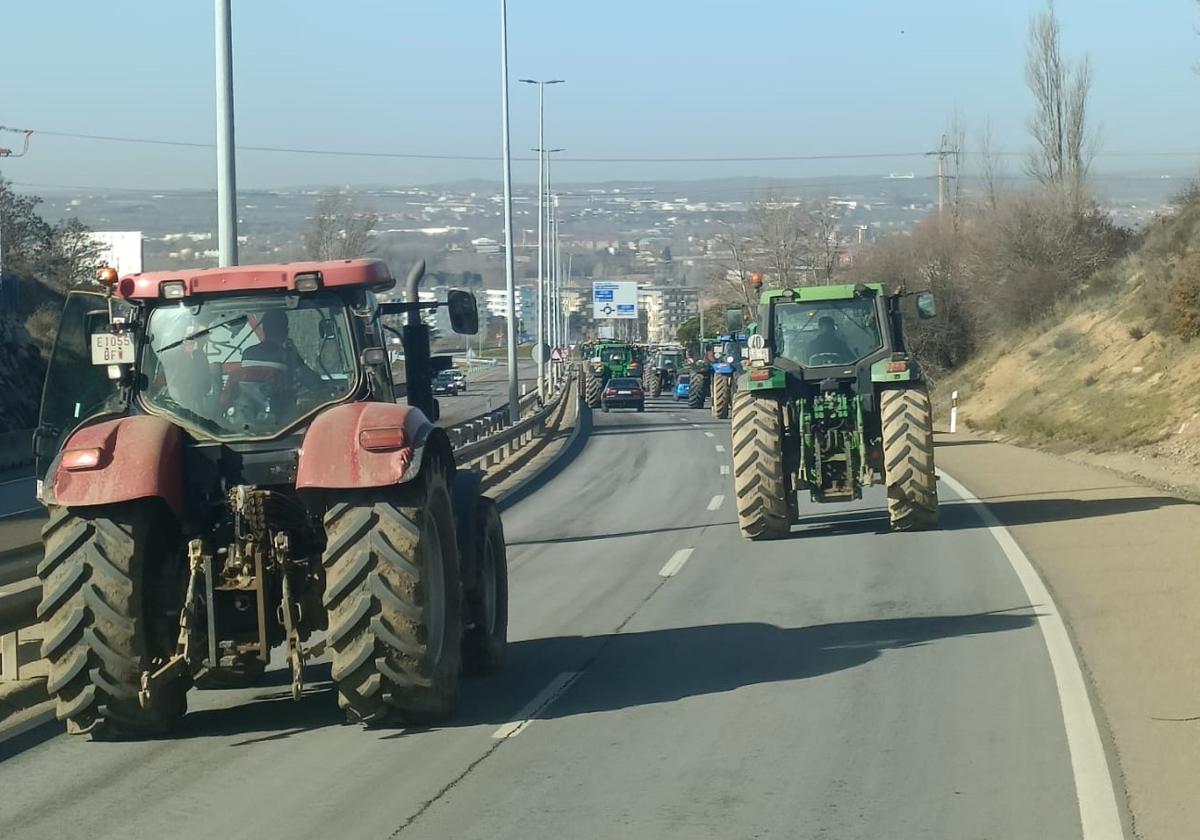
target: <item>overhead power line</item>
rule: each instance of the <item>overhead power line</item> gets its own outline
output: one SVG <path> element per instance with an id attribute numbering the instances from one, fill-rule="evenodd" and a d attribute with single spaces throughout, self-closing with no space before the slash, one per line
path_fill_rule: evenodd
<path id="1" fill-rule="evenodd" d="M 628 157 L 559 157 L 558 161 L 574 163 L 753 163 L 873 160 L 923 158 L 928 152 L 922 150 L 888 152 L 775 155 Z M 366 158 L 495 162 L 500 159 L 498 155 L 474 155 L 341 149 L 329 149 L 264 145 L 238 145 L 238 151 L 286 154 Z M 42 130 L 37 130 L 38 134 L 66 139 L 188 148 L 213 149 L 215 144 L 206 142 Z M 1113 151 L 1098 153 L 1103 157 L 1198 157 L 1195 151 L 1146 150 L 1142 151 Z M 1006 157 L 1024 156 L 1025 152 L 993 152 Z M 519 157 L 513 159 L 525 162 L 537 162 L 537 157 Z"/>

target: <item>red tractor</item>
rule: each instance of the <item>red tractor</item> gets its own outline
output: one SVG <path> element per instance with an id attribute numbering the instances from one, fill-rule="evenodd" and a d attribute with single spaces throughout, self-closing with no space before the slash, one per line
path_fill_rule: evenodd
<path id="1" fill-rule="evenodd" d="M 418 301 L 422 264 L 408 276 L 406 303 L 376 299 L 396 283 L 383 261 L 349 260 L 144 273 L 118 278 L 110 268 L 101 272 L 108 294 L 73 292 L 65 304 L 47 375 L 37 436 L 39 496 L 49 512 L 40 567 L 48 688 L 70 732 L 119 737 L 163 733 L 184 714 L 190 686 L 250 683 L 264 671 L 272 649 L 282 645 L 291 668 L 293 696 L 301 695 L 306 661 L 327 649 L 341 707 L 351 720 L 370 725 L 390 718 L 432 723 L 455 709 L 461 672 L 484 673 L 500 667 L 506 650 L 507 577 L 504 535 L 496 505 L 480 493 L 480 474 L 458 469 L 431 390 L 432 377 L 451 360 L 431 357 L 429 332 L 420 311 L 444 306 L 455 332 L 477 331 L 477 307 L 471 293 L 451 290 L 445 303 Z M 402 341 L 406 357 L 407 405 L 399 404 L 388 353 L 389 333 Z"/>

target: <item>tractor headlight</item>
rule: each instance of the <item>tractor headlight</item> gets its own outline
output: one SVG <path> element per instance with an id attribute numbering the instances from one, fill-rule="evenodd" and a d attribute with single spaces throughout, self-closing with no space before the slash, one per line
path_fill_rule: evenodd
<path id="1" fill-rule="evenodd" d="M 164 281 L 160 285 L 160 296 L 165 299 L 172 300 L 176 300 L 183 299 L 186 294 L 186 286 L 183 280 Z"/>
<path id="2" fill-rule="evenodd" d="M 730 364 L 733 364 L 735 360 L 734 356 L 730 355 L 726 357 L 725 361 Z"/>

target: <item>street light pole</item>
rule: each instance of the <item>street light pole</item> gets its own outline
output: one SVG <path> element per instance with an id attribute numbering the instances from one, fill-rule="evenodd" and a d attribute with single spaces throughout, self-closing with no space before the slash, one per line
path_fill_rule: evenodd
<path id="1" fill-rule="evenodd" d="M 548 85 L 565 83 L 560 79 L 545 80 L 519 79 L 521 83 L 537 85 L 539 94 L 538 139 L 539 170 L 538 235 L 538 281 L 536 306 L 537 310 L 537 324 L 535 353 L 537 369 L 537 386 L 539 397 L 544 403 L 546 386 L 546 377 L 544 351 L 547 330 L 548 316 L 546 288 L 546 263 L 544 230 L 545 224 L 544 220 L 546 161 L 547 157 L 544 139 L 544 87 Z"/>
<path id="2" fill-rule="evenodd" d="M 231 0 L 215 0 L 216 96 L 218 235 L 219 266 L 237 265 L 238 261 L 236 168 L 234 138 L 233 76 L 231 24 Z"/>
<path id="3" fill-rule="evenodd" d="M 512 205 L 511 162 L 509 144 L 509 105 L 507 27 L 507 0 L 500 0 L 502 144 L 505 241 L 506 301 L 507 325 L 508 377 L 509 423 L 516 423 L 520 418 L 520 405 L 518 389 L 514 263 L 512 227 Z"/>

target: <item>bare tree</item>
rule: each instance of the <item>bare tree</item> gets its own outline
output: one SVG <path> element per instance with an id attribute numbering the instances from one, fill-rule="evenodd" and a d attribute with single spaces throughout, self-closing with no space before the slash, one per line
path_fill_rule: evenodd
<path id="1" fill-rule="evenodd" d="M 809 210 L 806 228 L 807 262 L 814 267 L 825 285 L 831 284 L 838 268 L 842 249 L 838 234 L 838 216 L 832 202 L 826 201 Z"/>
<path id="2" fill-rule="evenodd" d="M 1095 136 L 1087 124 L 1088 100 L 1092 81 L 1090 65 L 1086 56 L 1075 65 L 1061 54 L 1061 29 L 1052 0 L 1048 0 L 1046 10 L 1030 21 L 1026 63 L 1026 81 L 1035 99 L 1035 111 L 1027 124 L 1037 146 L 1027 161 L 1027 171 L 1044 185 L 1063 188 L 1075 199 L 1081 199 L 1085 179 L 1096 149 Z"/>
<path id="3" fill-rule="evenodd" d="M 715 263 L 709 278 L 711 286 L 729 293 L 720 295 L 724 298 L 730 295 L 747 305 L 753 305 L 756 301 L 756 296 L 748 281 L 754 271 L 749 261 L 754 242 L 731 228 L 727 234 L 719 234 L 714 237 L 728 253 L 721 255 Z"/>
<path id="4" fill-rule="evenodd" d="M 985 205 L 992 210 L 996 210 L 999 204 L 1001 189 L 1001 181 L 1006 177 L 1004 164 L 996 148 L 992 126 L 990 120 L 985 123 L 979 138 L 979 145 L 980 177 L 983 183 Z"/>
<path id="5" fill-rule="evenodd" d="M 756 251 L 761 257 L 773 286 L 792 287 L 800 284 L 802 267 L 811 249 L 811 244 L 808 240 L 810 223 L 806 209 L 801 203 L 769 196 L 754 205 L 749 214 L 752 227 L 752 240 Z"/>
<path id="6" fill-rule="evenodd" d="M 331 192 L 323 195 L 319 200 L 308 230 L 303 234 L 303 245 L 306 257 L 313 260 L 347 259 L 365 256 L 371 252 L 370 234 L 378 223 L 378 214 L 373 210 L 359 207 L 353 197 L 348 194 Z"/>

